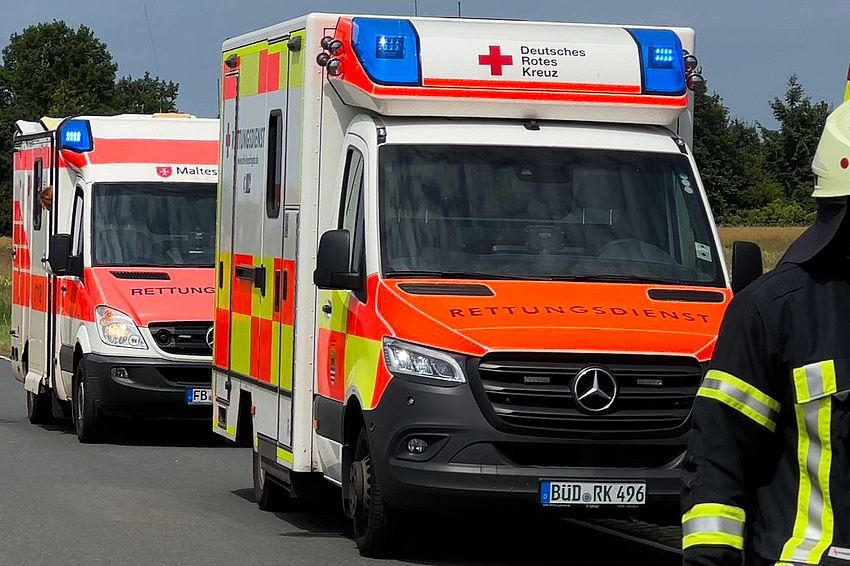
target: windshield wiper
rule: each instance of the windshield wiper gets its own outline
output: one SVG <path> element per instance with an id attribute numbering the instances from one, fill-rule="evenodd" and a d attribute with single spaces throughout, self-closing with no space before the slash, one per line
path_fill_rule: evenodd
<path id="1" fill-rule="evenodd" d="M 462 271 L 445 271 L 413 270 L 391 270 L 384 273 L 387 278 L 402 278 L 406 277 L 415 278 L 465 279 L 488 280 L 518 280 L 547 281 L 552 280 L 548 277 L 541 277 L 514 275 L 509 275 L 486 273 Z"/>

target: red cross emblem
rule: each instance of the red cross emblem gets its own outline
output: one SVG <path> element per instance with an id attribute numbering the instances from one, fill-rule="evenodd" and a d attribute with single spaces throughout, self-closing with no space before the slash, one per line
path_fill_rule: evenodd
<path id="1" fill-rule="evenodd" d="M 157 173 L 160 177 L 167 178 L 171 176 L 172 174 L 172 167 L 168 166 L 164 166 L 160 167 L 156 167 Z"/>
<path id="2" fill-rule="evenodd" d="M 513 58 L 509 55 L 502 55 L 499 46 L 489 46 L 489 55 L 479 55 L 479 65 L 490 65 L 491 76 L 502 76 L 502 67 L 513 65 Z"/>

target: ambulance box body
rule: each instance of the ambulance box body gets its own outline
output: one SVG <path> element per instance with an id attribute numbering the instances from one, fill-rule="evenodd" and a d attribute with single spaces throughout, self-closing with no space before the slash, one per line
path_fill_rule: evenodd
<path id="1" fill-rule="evenodd" d="M 422 510 L 556 508 L 571 513 L 633 514 L 676 502 L 691 408 L 731 293 L 722 250 L 690 148 L 693 110 L 687 87 L 693 30 L 426 18 L 403 19 L 314 14 L 226 41 L 222 53 L 221 161 L 214 359 L 214 429 L 228 438 L 253 440 L 255 493 L 262 508 L 311 493 L 324 481 L 339 486 L 361 553 L 380 556 L 399 538 L 393 530 L 400 514 Z"/>
<path id="2" fill-rule="evenodd" d="M 215 192 L 218 170 L 218 121 L 188 115 L 154 115 L 86 116 L 17 123 L 14 154 L 12 363 L 14 376 L 25 384 L 30 420 L 42 423 L 63 412 L 72 415 L 82 442 L 103 440 L 108 416 L 209 416 L 210 374 L 214 285 Z"/>

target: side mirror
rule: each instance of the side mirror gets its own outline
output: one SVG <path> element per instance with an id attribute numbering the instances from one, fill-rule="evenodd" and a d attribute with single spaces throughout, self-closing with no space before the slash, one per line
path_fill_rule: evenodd
<path id="1" fill-rule="evenodd" d="M 325 232 L 320 240 L 316 263 L 316 268 L 313 275 L 314 284 L 321 289 L 359 291 L 361 287 L 361 279 L 359 274 L 349 272 L 350 260 L 350 235 L 348 231 L 340 229 Z"/>
<path id="2" fill-rule="evenodd" d="M 71 249 L 71 238 L 69 234 L 55 234 L 50 237 L 49 246 L 49 253 L 46 266 L 52 274 L 59 276 L 65 275 L 69 275 L 68 271 Z"/>
<path id="3" fill-rule="evenodd" d="M 733 243 L 732 262 L 732 279 L 731 284 L 733 293 L 738 293 L 763 274 L 763 267 L 762 252 L 759 246 L 755 243 L 743 241 L 737 241 Z"/>

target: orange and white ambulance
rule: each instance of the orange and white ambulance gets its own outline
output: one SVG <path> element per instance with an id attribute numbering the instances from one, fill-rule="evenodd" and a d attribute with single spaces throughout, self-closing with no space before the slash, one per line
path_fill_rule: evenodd
<path id="1" fill-rule="evenodd" d="M 80 441 L 93 442 L 103 439 L 107 416 L 209 416 L 211 351 L 214 286 L 215 198 L 218 169 L 218 120 L 175 114 L 151 115 L 85 116 L 17 123 L 14 144 L 12 364 L 14 374 L 26 387 L 29 419 L 41 423 L 63 414 L 72 415 Z"/>
<path id="2" fill-rule="evenodd" d="M 694 30 L 550 23 L 313 14 L 228 40 L 223 45 L 222 133 L 213 386 L 215 430 L 231 439 L 253 437 L 254 492 L 262 509 L 313 493 L 326 483 L 339 485 L 361 554 L 382 555 L 401 539 L 399 515 L 418 510 L 520 509 L 577 513 L 634 513 L 678 500 L 680 467 L 688 433 L 690 410 L 732 292 L 721 247 L 690 147 L 693 109 L 687 86 L 701 80 L 693 53 Z"/>

